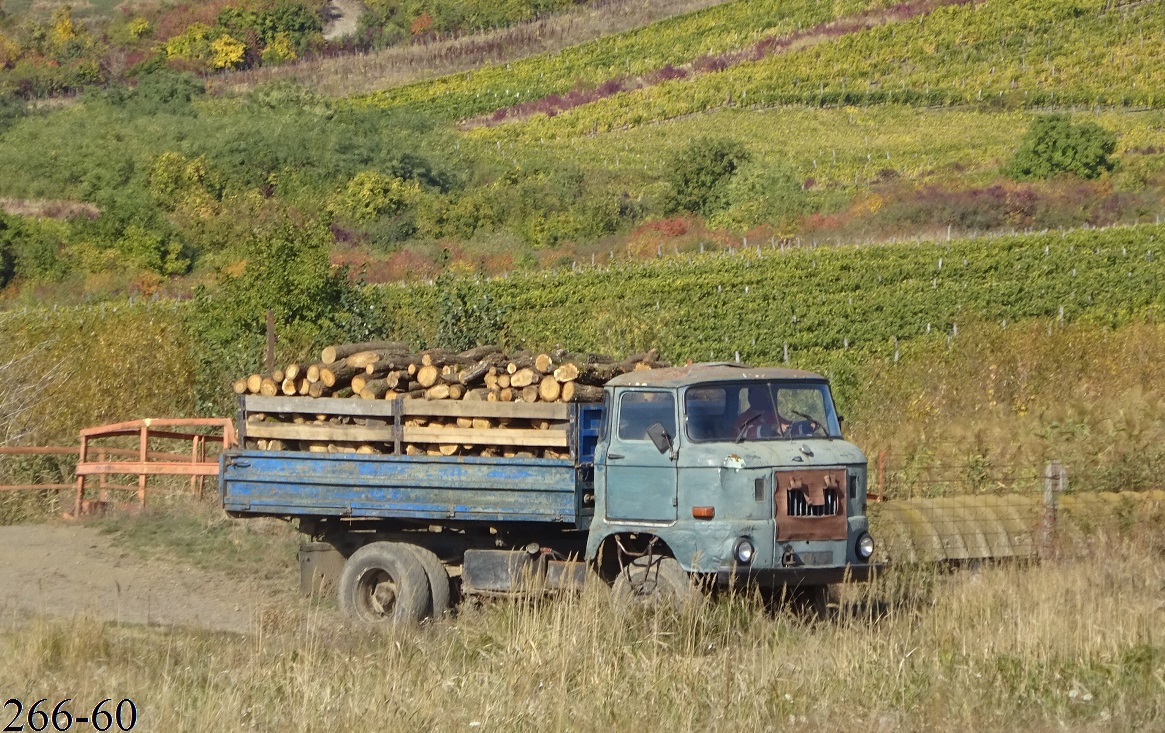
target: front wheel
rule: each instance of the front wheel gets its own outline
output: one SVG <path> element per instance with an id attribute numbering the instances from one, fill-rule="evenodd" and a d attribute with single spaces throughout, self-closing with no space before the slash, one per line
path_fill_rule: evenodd
<path id="1" fill-rule="evenodd" d="M 374 542 L 359 548 L 346 562 L 338 584 L 339 606 L 346 615 L 365 623 L 375 624 L 419 622 L 429 611 L 431 600 L 429 579 L 422 564 L 406 546 L 388 542 Z"/>
<path id="2" fill-rule="evenodd" d="M 637 557 L 619 573 L 613 584 L 612 592 L 617 600 L 623 603 L 637 603 L 660 607 L 670 607 L 679 610 L 699 604 L 704 596 L 673 557 Z"/>

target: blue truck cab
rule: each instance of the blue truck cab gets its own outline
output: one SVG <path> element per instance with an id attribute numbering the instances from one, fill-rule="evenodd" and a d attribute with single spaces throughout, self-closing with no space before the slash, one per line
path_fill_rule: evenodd
<path id="1" fill-rule="evenodd" d="M 567 404 L 244 397 L 240 406 L 239 431 L 242 449 L 223 454 L 220 488 L 224 509 L 234 516 L 276 516 L 295 521 L 307 538 L 300 551 L 301 581 L 305 591 L 335 586 L 344 611 L 367 622 L 412 620 L 444 613 L 455 596 L 575 589 L 589 577 L 603 580 L 622 595 L 678 601 L 715 588 L 757 586 L 764 590 L 820 588 L 848 579 L 865 580 L 874 548 L 866 517 L 866 458 L 858 447 L 844 439 L 826 378 L 810 372 L 729 364 L 701 364 L 628 373 L 606 382 L 602 404 Z M 410 449 L 411 445 L 492 446 L 489 456 L 445 454 Z M 303 449 L 329 440 L 369 447 L 363 452 L 315 452 Z M 496 421 L 484 429 L 458 428 L 474 419 Z M 260 450 L 261 440 L 278 441 L 283 450 Z"/>

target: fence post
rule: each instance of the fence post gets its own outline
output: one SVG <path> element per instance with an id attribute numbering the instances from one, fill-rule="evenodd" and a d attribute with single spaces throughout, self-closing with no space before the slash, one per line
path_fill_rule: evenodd
<path id="1" fill-rule="evenodd" d="M 1042 529 L 1041 557 L 1046 560 L 1054 558 L 1057 523 L 1058 494 L 1067 488 L 1067 474 L 1061 463 L 1055 460 L 1048 463 L 1045 468 L 1044 479 L 1044 505 Z"/>
<path id="2" fill-rule="evenodd" d="M 80 473 L 77 477 L 77 486 L 74 507 L 74 519 L 80 519 L 85 487 L 85 475 Z M 80 440 L 81 442 L 78 453 L 78 465 L 87 462 L 88 452 L 87 438 L 83 433 Z"/>
<path id="3" fill-rule="evenodd" d="M 140 436 L 139 459 L 142 464 L 146 463 L 148 459 L 148 425 L 149 421 L 147 419 L 140 429 Z M 141 466 L 142 471 L 139 475 L 138 482 L 138 492 L 139 506 L 144 507 L 145 501 L 147 478 L 145 471 L 145 465 Z"/>

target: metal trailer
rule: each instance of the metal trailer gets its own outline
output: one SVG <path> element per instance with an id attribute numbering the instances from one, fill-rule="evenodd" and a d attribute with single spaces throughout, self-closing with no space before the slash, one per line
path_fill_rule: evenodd
<path id="1" fill-rule="evenodd" d="M 240 397 L 238 432 L 242 447 L 258 436 L 288 440 L 372 441 L 383 448 L 385 455 L 241 449 L 223 454 L 219 492 L 230 516 L 273 516 L 295 521 L 306 538 L 299 553 L 302 589 L 310 593 L 334 585 L 343 611 L 366 621 L 410 621 L 447 612 L 451 597 L 576 589 L 591 575 L 613 586 L 616 593 L 680 602 L 705 588 L 753 585 L 776 591 L 789 586 L 819 589 L 846 579 L 865 580 L 873 550 L 866 517 L 866 458 L 859 448 L 843 439 L 825 378 L 809 372 L 728 364 L 707 364 L 629 373 L 607 382 L 603 404 L 563 404 Z M 402 447 L 425 441 L 559 447 L 569 458 L 402 455 Z M 416 427 L 416 417 L 470 416 L 541 420 L 543 429 L 456 430 Z M 256 421 L 257 414 L 298 413 L 334 418 L 314 425 Z"/>

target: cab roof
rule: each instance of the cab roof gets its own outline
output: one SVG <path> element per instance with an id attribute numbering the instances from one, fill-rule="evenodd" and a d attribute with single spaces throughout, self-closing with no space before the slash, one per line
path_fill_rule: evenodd
<path id="1" fill-rule="evenodd" d="M 713 382 L 738 382 L 742 380 L 800 380 L 820 382 L 828 381 L 824 377 L 814 372 L 776 367 L 753 367 L 743 364 L 728 362 L 715 362 L 630 372 L 611 379 L 605 384 L 616 387 L 630 387 L 634 386 L 666 388 L 678 388 L 689 385 Z"/>

